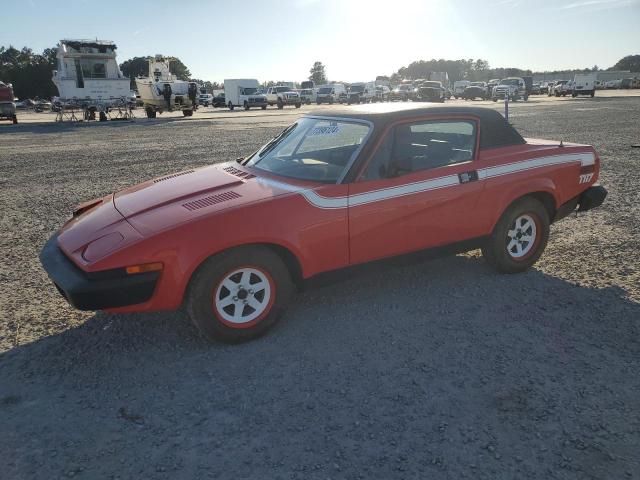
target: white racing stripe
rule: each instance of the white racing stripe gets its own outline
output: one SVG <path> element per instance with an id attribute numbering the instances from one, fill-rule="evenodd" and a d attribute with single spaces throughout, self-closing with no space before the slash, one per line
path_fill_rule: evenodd
<path id="1" fill-rule="evenodd" d="M 263 184 L 300 194 L 313 206 L 325 209 L 336 209 L 362 205 L 366 204 L 433 190 L 461 185 L 458 175 L 454 174 L 413 183 L 356 194 L 351 196 L 327 197 L 320 195 L 314 190 L 258 176 L 255 180 Z M 479 180 L 486 180 L 492 178 L 545 167 L 579 162 L 583 166 L 595 165 L 595 155 L 591 153 L 577 153 L 536 158 L 477 170 Z"/>

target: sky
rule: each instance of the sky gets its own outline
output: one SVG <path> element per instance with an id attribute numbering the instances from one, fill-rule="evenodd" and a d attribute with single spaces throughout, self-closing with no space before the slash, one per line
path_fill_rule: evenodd
<path id="1" fill-rule="evenodd" d="M 130 57 L 160 54 L 178 57 L 188 66 L 194 78 L 220 82 L 225 78 L 256 78 L 262 82 L 270 80 L 299 81 L 306 79 L 314 60 L 325 64 L 329 80 L 350 82 L 374 80 L 377 75 L 389 75 L 415 60 L 477 58 L 488 60 L 491 67 L 516 67 L 541 71 L 599 66 L 607 69 L 625 55 L 640 54 L 640 0 L 385 0 L 244 0 L 240 1 L 188 0 L 100 0 L 25 0 L 17 1 L 1 0 L 3 18 L 17 20 L 4 23 L 0 33 L 0 45 L 28 46 L 37 52 L 54 45 L 62 38 L 94 38 L 116 41 L 119 64 Z"/>

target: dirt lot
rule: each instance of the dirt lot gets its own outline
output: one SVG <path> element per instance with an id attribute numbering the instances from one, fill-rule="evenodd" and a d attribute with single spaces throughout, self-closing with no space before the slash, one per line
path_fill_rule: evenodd
<path id="1" fill-rule="evenodd" d="M 310 287 L 299 296 L 276 329 L 263 339 L 239 346 L 211 345 L 200 339 L 183 314 L 112 315 L 75 312 L 63 302 L 39 266 L 37 255 L 44 242 L 67 217 L 73 205 L 150 177 L 241 156 L 258 146 L 301 113 L 293 111 L 214 116 L 86 125 L 27 124 L 16 127 L 0 125 L 0 352 L 0 476 L 9 479 L 99 478 L 366 479 L 372 478 L 571 479 L 640 479 L 640 265 L 636 248 L 640 233 L 640 150 L 630 146 L 640 143 L 640 98 L 599 97 L 512 105 L 512 121 L 527 136 L 595 144 L 603 160 L 602 182 L 610 191 L 602 209 L 554 224 L 550 243 L 537 268 L 519 276 L 494 274 L 476 252 L 419 264 L 378 266 L 334 284 Z"/>

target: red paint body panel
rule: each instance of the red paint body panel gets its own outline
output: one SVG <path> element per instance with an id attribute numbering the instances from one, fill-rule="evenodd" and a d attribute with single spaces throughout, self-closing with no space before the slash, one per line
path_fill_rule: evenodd
<path id="1" fill-rule="evenodd" d="M 552 196 L 557 207 L 577 196 L 598 180 L 599 160 L 591 146 L 566 144 L 562 147 L 547 141 L 529 140 L 527 144 L 477 151 L 473 161 L 413 173 L 394 178 L 331 185 L 297 181 L 274 176 L 233 163 L 212 166 L 143 183 L 103 199 L 99 205 L 69 221 L 59 233 L 58 244 L 80 269 L 91 272 L 161 261 L 164 267 L 152 298 L 146 303 L 119 308 L 113 311 L 143 311 L 177 309 L 181 304 L 191 276 L 201 263 L 210 256 L 236 246 L 251 244 L 273 244 L 287 249 L 297 258 L 304 278 L 328 271 L 371 260 L 488 235 L 502 213 L 515 199 L 534 192 L 545 192 Z M 571 160 L 577 153 L 594 159 L 595 175 L 587 182 L 579 183 L 582 159 Z M 459 178 L 467 172 L 476 172 L 479 180 L 466 183 Z M 551 164 L 521 168 L 542 157 Z M 553 164 L 554 158 L 566 159 L 564 163 Z M 231 166 L 235 174 L 224 170 Z M 411 188 L 423 189 L 412 193 Z"/>

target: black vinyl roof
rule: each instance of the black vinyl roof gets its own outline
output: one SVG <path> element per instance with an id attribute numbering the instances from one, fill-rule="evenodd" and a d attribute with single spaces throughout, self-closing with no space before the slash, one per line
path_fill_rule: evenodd
<path id="1" fill-rule="evenodd" d="M 490 108 L 462 106 L 451 106 L 446 104 L 428 105 L 421 103 L 376 103 L 370 104 L 318 110 L 311 112 L 309 116 L 319 116 L 360 119 L 372 122 L 376 130 L 380 131 L 391 122 L 423 116 L 436 115 L 456 115 L 467 115 L 479 118 L 480 122 L 480 149 L 486 149 L 495 148 L 526 143 L 522 136 L 511 126 L 499 112 Z"/>

